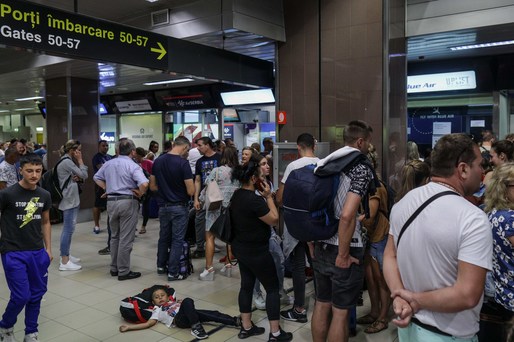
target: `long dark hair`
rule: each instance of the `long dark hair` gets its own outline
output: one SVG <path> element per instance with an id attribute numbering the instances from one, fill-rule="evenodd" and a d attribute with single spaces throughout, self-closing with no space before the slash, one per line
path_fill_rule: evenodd
<path id="1" fill-rule="evenodd" d="M 247 184 L 251 181 L 251 177 L 254 176 L 258 177 L 260 174 L 260 167 L 259 162 L 256 158 L 252 157 L 248 163 L 241 165 L 237 165 L 232 173 L 232 180 L 238 180 L 242 184 Z"/>
<path id="2" fill-rule="evenodd" d="M 236 148 L 231 146 L 227 146 L 224 150 L 221 157 L 221 165 L 226 165 L 231 168 L 232 168 L 236 167 L 239 163 L 238 158 L 238 152 Z"/>

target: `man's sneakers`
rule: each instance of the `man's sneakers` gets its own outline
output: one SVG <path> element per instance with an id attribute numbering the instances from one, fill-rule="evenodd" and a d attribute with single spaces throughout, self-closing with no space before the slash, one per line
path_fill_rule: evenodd
<path id="1" fill-rule="evenodd" d="M 24 342 L 39 342 L 40 340 L 38 338 L 38 333 L 36 332 L 34 333 L 33 333 L 25 335 L 24 340 Z"/>
<path id="2" fill-rule="evenodd" d="M 260 335 L 264 334 L 266 328 L 255 326 L 253 322 L 251 322 L 252 325 L 250 329 L 248 329 L 248 330 L 243 327 L 241 327 L 238 337 L 240 339 L 245 339 L 252 336 Z"/>
<path id="3" fill-rule="evenodd" d="M 0 341 L 3 342 L 16 342 L 14 335 L 13 328 L 7 328 L 9 329 L 4 328 L 0 328 Z"/>
<path id="4" fill-rule="evenodd" d="M 70 258 L 69 261 L 65 264 L 64 264 L 61 262 L 60 261 L 59 271 L 77 271 L 83 268 L 81 267 L 83 266 L 73 263 Z"/>
<path id="5" fill-rule="evenodd" d="M 98 251 L 99 256 L 100 255 L 110 255 L 110 248 L 108 247 L 105 248 Z"/>
<path id="6" fill-rule="evenodd" d="M 181 274 L 172 275 L 168 274 L 168 278 L 167 276 L 168 281 L 174 281 L 185 280 L 187 277 L 187 275 Z"/>
<path id="7" fill-rule="evenodd" d="M 96 234 L 99 234 L 101 230 L 100 231 L 100 227 L 96 226 L 95 226 L 93 231 L 95 235 Z"/>
<path id="8" fill-rule="evenodd" d="M 266 301 L 264 296 L 261 291 L 256 293 L 254 293 L 254 298 L 253 296 L 254 303 L 257 309 L 261 310 L 265 310 L 266 308 Z"/>
<path id="9" fill-rule="evenodd" d="M 295 308 L 291 308 L 291 309 L 285 311 L 281 311 L 280 314 L 281 317 L 286 320 L 291 321 L 302 323 L 306 323 L 308 321 L 307 317 L 307 313 L 305 309 L 304 308 L 303 312 L 298 312 Z"/>
<path id="10" fill-rule="evenodd" d="M 205 330 L 200 322 L 198 322 L 191 326 L 191 335 L 192 335 L 196 338 L 201 340 L 202 339 L 206 339 L 209 337 Z"/>
<path id="11" fill-rule="evenodd" d="M 290 305 L 294 303 L 294 297 L 288 295 L 286 291 L 283 288 L 280 292 L 279 290 L 280 300 L 280 304 L 283 305 Z"/>
<path id="12" fill-rule="evenodd" d="M 280 328 L 279 327 L 279 332 L 278 336 L 274 336 L 273 332 L 269 334 L 269 337 L 268 342 L 289 341 L 291 341 L 293 338 L 293 334 L 289 332 L 286 332 Z"/>

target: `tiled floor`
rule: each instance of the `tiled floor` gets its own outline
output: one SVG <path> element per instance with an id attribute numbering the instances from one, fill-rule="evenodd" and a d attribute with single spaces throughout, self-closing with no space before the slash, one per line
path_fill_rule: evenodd
<path id="1" fill-rule="evenodd" d="M 143 273 L 141 278 L 121 282 L 109 274 L 110 257 L 97 255 L 97 251 L 105 247 L 107 235 L 105 229 L 98 235 L 93 234 L 92 222 L 78 224 L 72 242 L 72 255 L 82 258 L 83 270 L 74 272 L 62 272 L 58 271 L 59 239 L 62 225 L 54 225 L 52 229 L 52 245 L 54 260 L 50 265 L 48 291 L 43 300 L 39 323 L 40 339 L 47 342 L 81 342 L 98 341 L 115 342 L 146 341 L 189 341 L 193 340 L 189 330 L 176 328 L 168 329 L 162 324 L 158 324 L 151 329 L 121 333 L 117 329 L 123 321 L 119 313 L 119 300 L 127 296 L 137 293 L 143 288 L 156 284 L 168 283 L 164 276 L 158 276 L 155 270 L 155 264 L 158 233 L 158 221 L 152 218 L 148 225 L 146 234 L 137 237 L 132 254 L 132 269 Z M 227 278 L 217 273 L 214 282 L 203 282 L 196 279 L 203 266 L 203 260 L 194 260 L 195 273 L 186 280 L 170 283 L 177 290 L 178 298 L 193 297 L 198 308 L 215 309 L 231 315 L 238 315 L 237 297 L 239 286 L 239 271 L 235 271 L 232 278 Z M 358 335 L 350 341 L 397 341 L 396 329 L 390 324 L 389 329 L 374 335 L 365 334 L 362 327 L 358 326 Z M 311 341 L 310 323 L 302 324 L 282 321 L 281 325 L 287 331 L 294 332 L 294 342 Z M 240 341 L 237 337 L 238 329 L 224 327 L 210 335 L 209 341 Z M 254 338 L 250 338 L 246 341 L 266 341 L 269 332 L 265 311 L 254 311 L 253 320 L 260 326 L 266 327 L 266 334 Z M 9 291 L 0 265 L 0 311 L 3 312 L 9 297 Z M 24 334 L 23 311 L 15 327 L 15 335 L 18 341 L 22 341 Z M 313 305 L 312 293 L 313 289 L 311 282 L 307 286 L 307 293 L 310 297 L 310 315 Z M 358 315 L 364 314 L 368 307 L 358 307 Z M 291 287 L 291 279 L 285 279 L 286 289 Z M 214 325 L 204 325 L 207 331 L 215 329 Z M 223 254 L 215 254 L 215 260 L 219 259 Z M 220 269 L 222 264 L 216 264 L 216 270 Z M 105 213 L 101 219 L 105 220 Z"/>

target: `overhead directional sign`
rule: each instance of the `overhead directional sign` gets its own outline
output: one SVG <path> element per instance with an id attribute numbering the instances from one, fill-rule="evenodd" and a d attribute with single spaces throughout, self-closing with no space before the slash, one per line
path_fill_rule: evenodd
<path id="1" fill-rule="evenodd" d="M 27 1 L 1 0 L 0 5 L 0 43 L 8 45 L 52 52 L 59 54 L 140 66 L 166 70 L 168 63 L 167 59 L 163 58 L 168 52 L 167 37 L 149 32 L 93 18 L 54 9 L 49 7 L 37 5 Z"/>
<path id="2" fill-rule="evenodd" d="M 132 65 L 210 78 L 266 87 L 273 87 L 273 64 L 269 62 L 159 34 L 102 20 L 60 10 L 26 1 L 12 0 L 0 0 L 0 44 L 25 48 L 72 58 L 82 58 L 98 61 Z"/>

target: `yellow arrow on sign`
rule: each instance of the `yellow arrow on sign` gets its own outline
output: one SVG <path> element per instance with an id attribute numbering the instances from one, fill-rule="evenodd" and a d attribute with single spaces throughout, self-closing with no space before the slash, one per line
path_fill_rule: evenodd
<path id="1" fill-rule="evenodd" d="M 156 58 L 159 60 L 160 60 L 165 56 L 167 52 L 164 48 L 162 44 L 159 42 L 157 42 L 157 46 L 158 44 L 159 48 L 151 48 L 151 52 L 153 52 L 160 53 L 160 55 Z"/>

